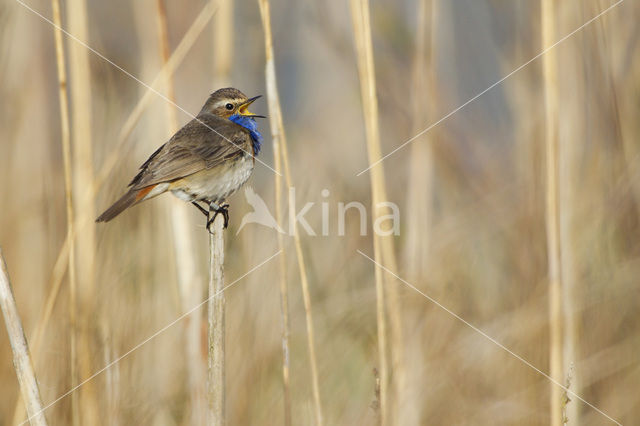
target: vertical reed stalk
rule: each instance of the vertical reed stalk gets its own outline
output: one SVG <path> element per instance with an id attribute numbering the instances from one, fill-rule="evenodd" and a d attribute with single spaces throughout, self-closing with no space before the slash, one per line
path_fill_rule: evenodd
<path id="1" fill-rule="evenodd" d="M 26 404 L 28 418 L 31 425 L 36 426 L 46 426 L 47 422 L 43 412 L 41 399 L 32 363 L 30 357 L 29 350 L 13 294 L 10 281 L 7 267 L 3 255 L 1 247 L 0 249 L 0 307 L 2 310 L 9 339 L 13 354 L 13 361 L 20 386 L 22 396 Z"/>
<path id="2" fill-rule="evenodd" d="M 231 71 L 232 61 L 233 38 L 234 34 L 233 5 L 233 0 L 218 0 L 218 10 L 213 20 L 212 31 L 213 29 L 213 60 L 214 88 L 218 88 L 230 85 L 229 79 Z"/>
<path id="3" fill-rule="evenodd" d="M 208 424 L 216 426 L 226 424 L 225 403 L 225 297 L 223 292 L 224 284 L 224 235 L 223 220 L 222 215 L 218 215 L 213 225 L 213 232 L 210 236 L 210 271 L 208 313 L 208 346 L 209 350 L 208 369 Z M 232 61 L 233 29 L 233 3 L 229 0 L 218 0 L 218 12 L 213 24 L 214 68 L 214 84 L 218 87 L 229 85 L 229 80 Z"/>
<path id="4" fill-rule="evenodd" d="M 433 129 L 411 146 L 410 167 L 408 179 L 407 224 L 408 234 L 405 241 L 404 252 L 406 273 L 410 280 L 418 283 L 427 277 L 430 266 L 430 256 L 433 191 L 433 144 L 436 138 L 435 133 L 436 129 Z M 416 25 L 417 30 L 413 63 L 413 79 L 410 97 L 412 101 L 412 134 L 416 134 L 436 118 L 436 104 L 437 100 L 435 62 L 437 6 L 437 0 L 419 0 Z M 420 392 L 420 387 L 424 384 L 409 378 L 407 383 L 398 386 L 395 390 L 398 403 L 396 411 L 398 424 L 404 425 L 419 424 L 422 406 L 417 399 Z M 422 357 L 421 348 L 410 346 L 406 350 L 414 351 L 416 357 Z M 413 324 L 422 324 L 423 318 L 417 318 Z"/>
<path id="5" fill-rule="evenodd" d="M 392 407 L 387 401 L 389 384 L 389 369 L 387 364 L 386 325 L 385 310 L 388 310 L 391 321 L 391 352 L 395 390 L 402 392 L 405 388 L 406 377 L 404 366 L 402 321 L 400 314 L 401 310 L 397 294 L 398 290 L 395 280 L 383 277 L 382 271 L 376 266 L 375 270 L 377 302 L 378 341 L 380 361 L 380 416 L 381 424 L 387 424 Z M 352 17 L 364 116 L 369 164 L 373 164 L 381 158 L 378 112 L 374 63 L 368 0 L 351 0 Z M 369 170 L 372 196 L 372 214 L 374 223 L 381 216 L 377 207 L 378 203 L 387 200 L 383 165 L 379 164 Z M 377 262 L 383 264 L 393 270 L 397 270 L 392 236 L 383 236 L 373 233 L 374 256 Z M 389 298 L 388 308 L 386 308 L 385 291 Z M 383 280 L 388 284 L 385 289 Z"/>
<path id="6" fill-rule="evenodd" d="M 561 288 L 563 320 L 562 325 L 562 340 L 563 383 L 574 392 L 581 393 L 581 371 L 574 371 L 574 367 L 579 355 L 578 349 L 580 341 L 580 318 L 583 302 L 578 288 L 580 281 L 578 277 L 578 250 L 575 250 L 578 232 L 575 227 L 577 216 L 578 191 L 576 185 L 578 174 L 580 156 L 586 151 L 587 127 L 575 124 L 588 122 L 585 94 L 589 92 L 584 69 L 586 61 L 584 56 L 585 52 L 598 52 L 593 47 L 587 45 L 588 35 L 581 34 L 584 49 L 572 49 L 560 58 L 561 63 L 560 67 L 569 78 L 564 77 L 558 89 L 573 95 L 565 98 L 562 109 L 558 111 L 558 158 L 559 198 L 562 202 L 559 218 L 561 273 Z M 563 390 L 561 403 L 562 419 L 567 425 L 584 425 L 580 410 L 585 406 L 575 401 L 571 403 L 572 398 Z M 586 22 L 585 4 L 561 3 L 562 11 L 558 16 L 581 16 Z M 593 30 L 587 34 L 599 33 L 600 19 Z"/>
<path id="7" fill-rule="evenodd" d="M 203 281 L 202 277 L 198 274 L 195 260 L 197 258 L 188 217 L 187 205 L 183 203 L 173 203 L 170 208 L 170 215 L 173 233 L 174 254 L 178 276 L 178 284 L 182 311 L 186 312 L 198 303 L 202 293 Z M 201 346 L 200 341 L 201 316 L 193 314 L 185 324 L 186 331 L 185 336 L 186 343 L 185 348 L 186 365 L 188 372 L 188 382 L 191 406 L 189 410 L 191 424 L 204 424 L 204 384 L 202 380 L 204 373 L 200 351 Z M 159 45 L 163 68 L 170 61 L 170 51 L 166 10 L 164 0 L 156 0 Z M 165 108 L 168 131 L 168 136 L 178 131 L 178 123 L 175 107 L 169 103 L 165 103 Z M 171 75 L 165 79 L 166 95 L 171 101 L 175 102 L 175 89 Z"/>
<path id="8" fill-rule="evenodd" d="M 170 50 L 168 32 L 168 26 L 166 12 L 166 8 L 163 0 L 156 0 L 157 20 L 158 37 L 159 43 L 161 62 L 163 67 L 167 64 L 170 58 Z M 170 104 L 165 102 L 165 111 L 168 124 L 168 133 L 172 134 L 177 131 L 178 123 L 175 108 Z M 167 76 L 164 82 L 167 97 L 170 101 L 175 102 L 175 88 L 171 77 Z"/>
<path id="9" fill-rule="evenodd" d="M 73 145 L 72 154 L 74 205 L 74 210 L 78 216 L 83 215 L 94 217 L 95 211 L 93 200 L 89 198 L 86 188 L 93 186 L 94 177 L 91 126 L 91 112 L 92 104 L 90 75 L 89 52 L 85 47 L 72 40 L 68 45 L 69 71 L 71 93 L 71 138 Z M 80 233 L 76 233 L 75 249 L 78 286 L 78 347 L 79 379 L 89 376 L 92 372 L 90 346 L 89 346 L 91 327 L 97 325 L 92 321 L 95 312 L 94 303 L 95 231 L 95 221 L 89 221 Z M 68 0 L 66 10 L 67 23 L 70 32 L 82 40 L 88 40 L 87 11 L 85 0 Z M 87 383 L 79 394 L 80 405 L 83 409 L 81 423 L 86 424 L 99 424 L 98 403 L 94 383 Z M 74 226 L 78 226 L 77 221 Z"/>
<path id="10" fill-rule="evenodd" d="M 428 271 L 432 207 L 433 155 L 434 129 L 422 136 L 421 142 L 411 144 L 411 155 L 410 161 L 407 229 L 411 230 L 407 236 L 404 250 L 407 275 L 416 281 L 425 277 Z M 417 15 L 417 30 L 413 66 L 413 78 L 410 98 L 412 102 L 412 134 L 418 133 L 430 121 L 434 120 L 437 98 L 435 80 L 435 56 L 436 14 L 437 0 L 419 0 Z"/>
<path id="11" fill-rule="evenodd" d="M 213 231 L 210 235 L 210 266 L 208 310 L 208 411 L 207 425 L 212 426 L 223 426 L 225 422 L 225 297 L 223 292 L 224 286 L 224 243 L 223 232 L 224 220 L 222 215 L 218 215 L 213 224 Z"/>
<path id="12" fill-rule="evenodd" d="M 72 185 L 70 131 L 68 108 L 67 79 L 65 64 L 65 54 L 62 33 L 58 28 L 62 28 L 59 0 L 52 0 L 53 22 L 58 27 L 54 29 L 55 44 L 59 90 L 59 98 L 61 129 L 61 141 L 63 154 L 67 235 L 69 242 L 68 268 L 70 292 L 69 310 L 70 326 L 70 353 L 71 387 L 75 387 L 78 382 L 77 359 L 77 346 L 76 299 L 77 295 L 74 234 L 74 213 L 72 195 Z M 78 391 L 71 394 L 72 422 L 73 426 L 79 426 L 80 422 L 79 414 Z"/>
<path id="13" fill-rule="evenodd" d="M 558 108 L 557 63 L 555 51 L 546 53 L 543 59 L 544 89 L 545 98 L 546 120 L 545 148 L 546 152 L 546 224 L 549 290 L 550 362 L 550 376 L 559 383 L 563 383 L 562 338 L 562 292 L 560 246 L 560 209 L 558 193 L 559 184 L 558 179 L 558 124 L 557 120 Z M 556 27 L 555 10 L 556 2 L 552 0 L 542 0 L 541 16 L 542 20 L 542 43 L 543 49 L 555 42 Z M 555 384 L 551 384 L 550 393 L 550 423 L 554 426 L 559 426 L 563 423 L 562 412 L 562 389 Z"/>
<path id="14" fill-rule="evenodd" d="M 357 56 L 359 78 L 361 85 L 361 94 L 363 102 L 369 161 L 370 165 L 381 157 L 379 145 L 379 137 L 376 117 L 377 113 L 375 90 L 375 84 L 372 80 L 372 66 L 367 65 L 368 59 L 367 54 L 364 18 L 364 6 L 360 0 L 350 0 Z M 376 265 L 374 269 L 375 273 L 377 326 L 379 361 L 379 417 L 381 426 L 385 426 L 387 422 L 387 416 L 388 370 L 386 332 L 385 297 L 383 283 L 382 269 Z M 370 171 L 374 221 L 376 213 L 375 205 L 379 200 L 379 195 L 376 178 L 381 169 L 376 167 Z M 374 255 L 377 264 L 382 262 L 380 250 L 380 242 L 375 233 L 373 237 Z"/>
<path id="15" fill-rule="evenodd" d="M 281 147 L 283 135 L 283 128 L 276 82 L 275 69 L 273 62 L 273 49 L 271 32 L 269 3 L 259 2 L 265 34 L 267 68 L 265 72 L 266 76 L 271 124 L 274 165 L 276 172 L 274 176 L 276 220 L 279 227 L 283 228 L 282 193 L 282 158 Z M 278 246 L 282 253 L 279 260 L 279 282 L 281 302 L 282 340 L 282 364 L 285 426 L 291 426 L 290 366 L 290 354 L 289 345 L 290 329 L 288 299 L 288 290 L 286 264 L 286 256 L 284 246 L 284 237 L 282 233 L 278 233 Z M 316 402 L 319 407 L 319 396 Z M 315 416 L 318 417 L 318 411 Z"/>
<path id="16" fill-rule="evenodd" d="M 285 132 L 283 122 L 278 90 L 274 59 L 271 25 L 270 5 L 269 0 L 258 0 L 264 30 L 265 46 L 265 74 L 270 122 L 274 148 L 274 163 L 277 172 L 275 177 L 276 193 L 276 211 L 278 224 L 282 225 L 282 212 L 280 211 L 281 185 L 279 153 L 281 154 L 286 184 L 288 188 L 293 188 L 289 163 Z M 293 232 L 294 242 L 302 289 L 306 323 L 308 348 L 310 360 L 312 387 L 314 402 L 316 425 L 321 426 L 323 422 L 322 408 L 319 385 L 311 300 L 305 262 L 302 251 L 300 238 L 297 228 L 297 223 L 294 223 Z M 285 396 L 285 423 L 291 422 L 289 386 L 289 356 L 288 339 L 289 335 L 288 302 L 286 276 L 286 263 L 284 256 L 280 261 L 280 284 L 283 330 L 283 380 Z M 279 245 L 282 250 L 284 245 L 283 237 L 279 234 Z"/>
<path id="17" fill-rule="evenodd" d="M 70 241 L 67 236 L 54 265 L 52 273 L 52 277 L 49 281 L 48 289 L 50 289 L 45 304 L 41 318 L 31 334 L 32 350 L 32 357 L 34 365 L 37 365 L 40 354 L 40 349 L 42 341 L 42 337 L 47 326 L 65 274 L 68 264 L 69 247 Z M 23 399 L 18 397 L 14 408 L 12 425 L 21 423 L 25 413 L 25 408 Z"/>

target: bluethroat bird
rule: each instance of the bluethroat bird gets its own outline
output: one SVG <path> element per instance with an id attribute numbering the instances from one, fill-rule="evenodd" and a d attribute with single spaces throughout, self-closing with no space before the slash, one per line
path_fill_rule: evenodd
<path id="1" fill-rule="evenodd" d="M 207 220 L 207 230 L 217 215 L 223 214 L 225 228 L 229 225 L 228 206 L 224 201 L 247 181 L 253 170 L 256 156 L 261 149 L 262 137 L 257 128 L 256 117 L 265 117 L 249 113 L 248 106 L 261 96 L 249 98 L 235 88 L 222 88 L 210 95 L 197 117 L 184 126 L 167 142 L 154 152 L 140 168 L 139 172 L 129 184 L 130 190 L 97 218 L 96 222 L 108 222 L 126 209 L 143 201 L 169 191 L 182 200 L 190 202 L 209 218 L 210 211 L 214 216 Z M 208 205 L 208 210 L 200 204 Z"/>

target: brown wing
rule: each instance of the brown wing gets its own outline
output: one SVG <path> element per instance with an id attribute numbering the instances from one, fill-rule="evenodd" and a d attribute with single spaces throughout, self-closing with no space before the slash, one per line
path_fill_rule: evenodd
<path id="1" fill-rule="evenodd" d="M 208 114 L 202 114 L 182 128 L 166 143 L 150 156 L 148 160 L 140 167 L 140 172 L 129 184 L 133 189 L 137 189 L 164 182 L 172 181 L 192 174 L 207 168 L 212 168 L 230 158 L 247 153 L 251 153 L 250 135 L 246 129 L 228 120 Z"/>

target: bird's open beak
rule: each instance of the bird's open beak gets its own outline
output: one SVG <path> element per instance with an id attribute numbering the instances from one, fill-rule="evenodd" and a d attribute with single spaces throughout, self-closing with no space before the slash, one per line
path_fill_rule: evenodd
<path id="1" fill-rule="evenodd" d="M 238 111 L 240 115 L 248 117 L 261 118 L 266 118 L 265 116 L 259 115 L 254 114 L 249 111 L 248 108 L 254 101 L 261 97 L 261 95 L 259 95 L 249 99 L 244 103 L 240 106 L 239 111 Z"/>

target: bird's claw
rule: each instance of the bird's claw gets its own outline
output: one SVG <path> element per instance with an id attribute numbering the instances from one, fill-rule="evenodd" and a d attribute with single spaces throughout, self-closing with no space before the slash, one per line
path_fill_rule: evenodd
<path id="1" fill-rule="evenodd" d="M 224 219 L 224 229 L 228 228 L 229 218 L 229 214 L 228 212 L 229 204 L 225 203 L 216 208 L 214 204 L 210 205 L 210 208 L 214 215 L 209 219 L 208 219 L 206 227 L 209 232 L 213 233 L 211 226 L 214 222 L 218 214 L 222 214 Z"/>

